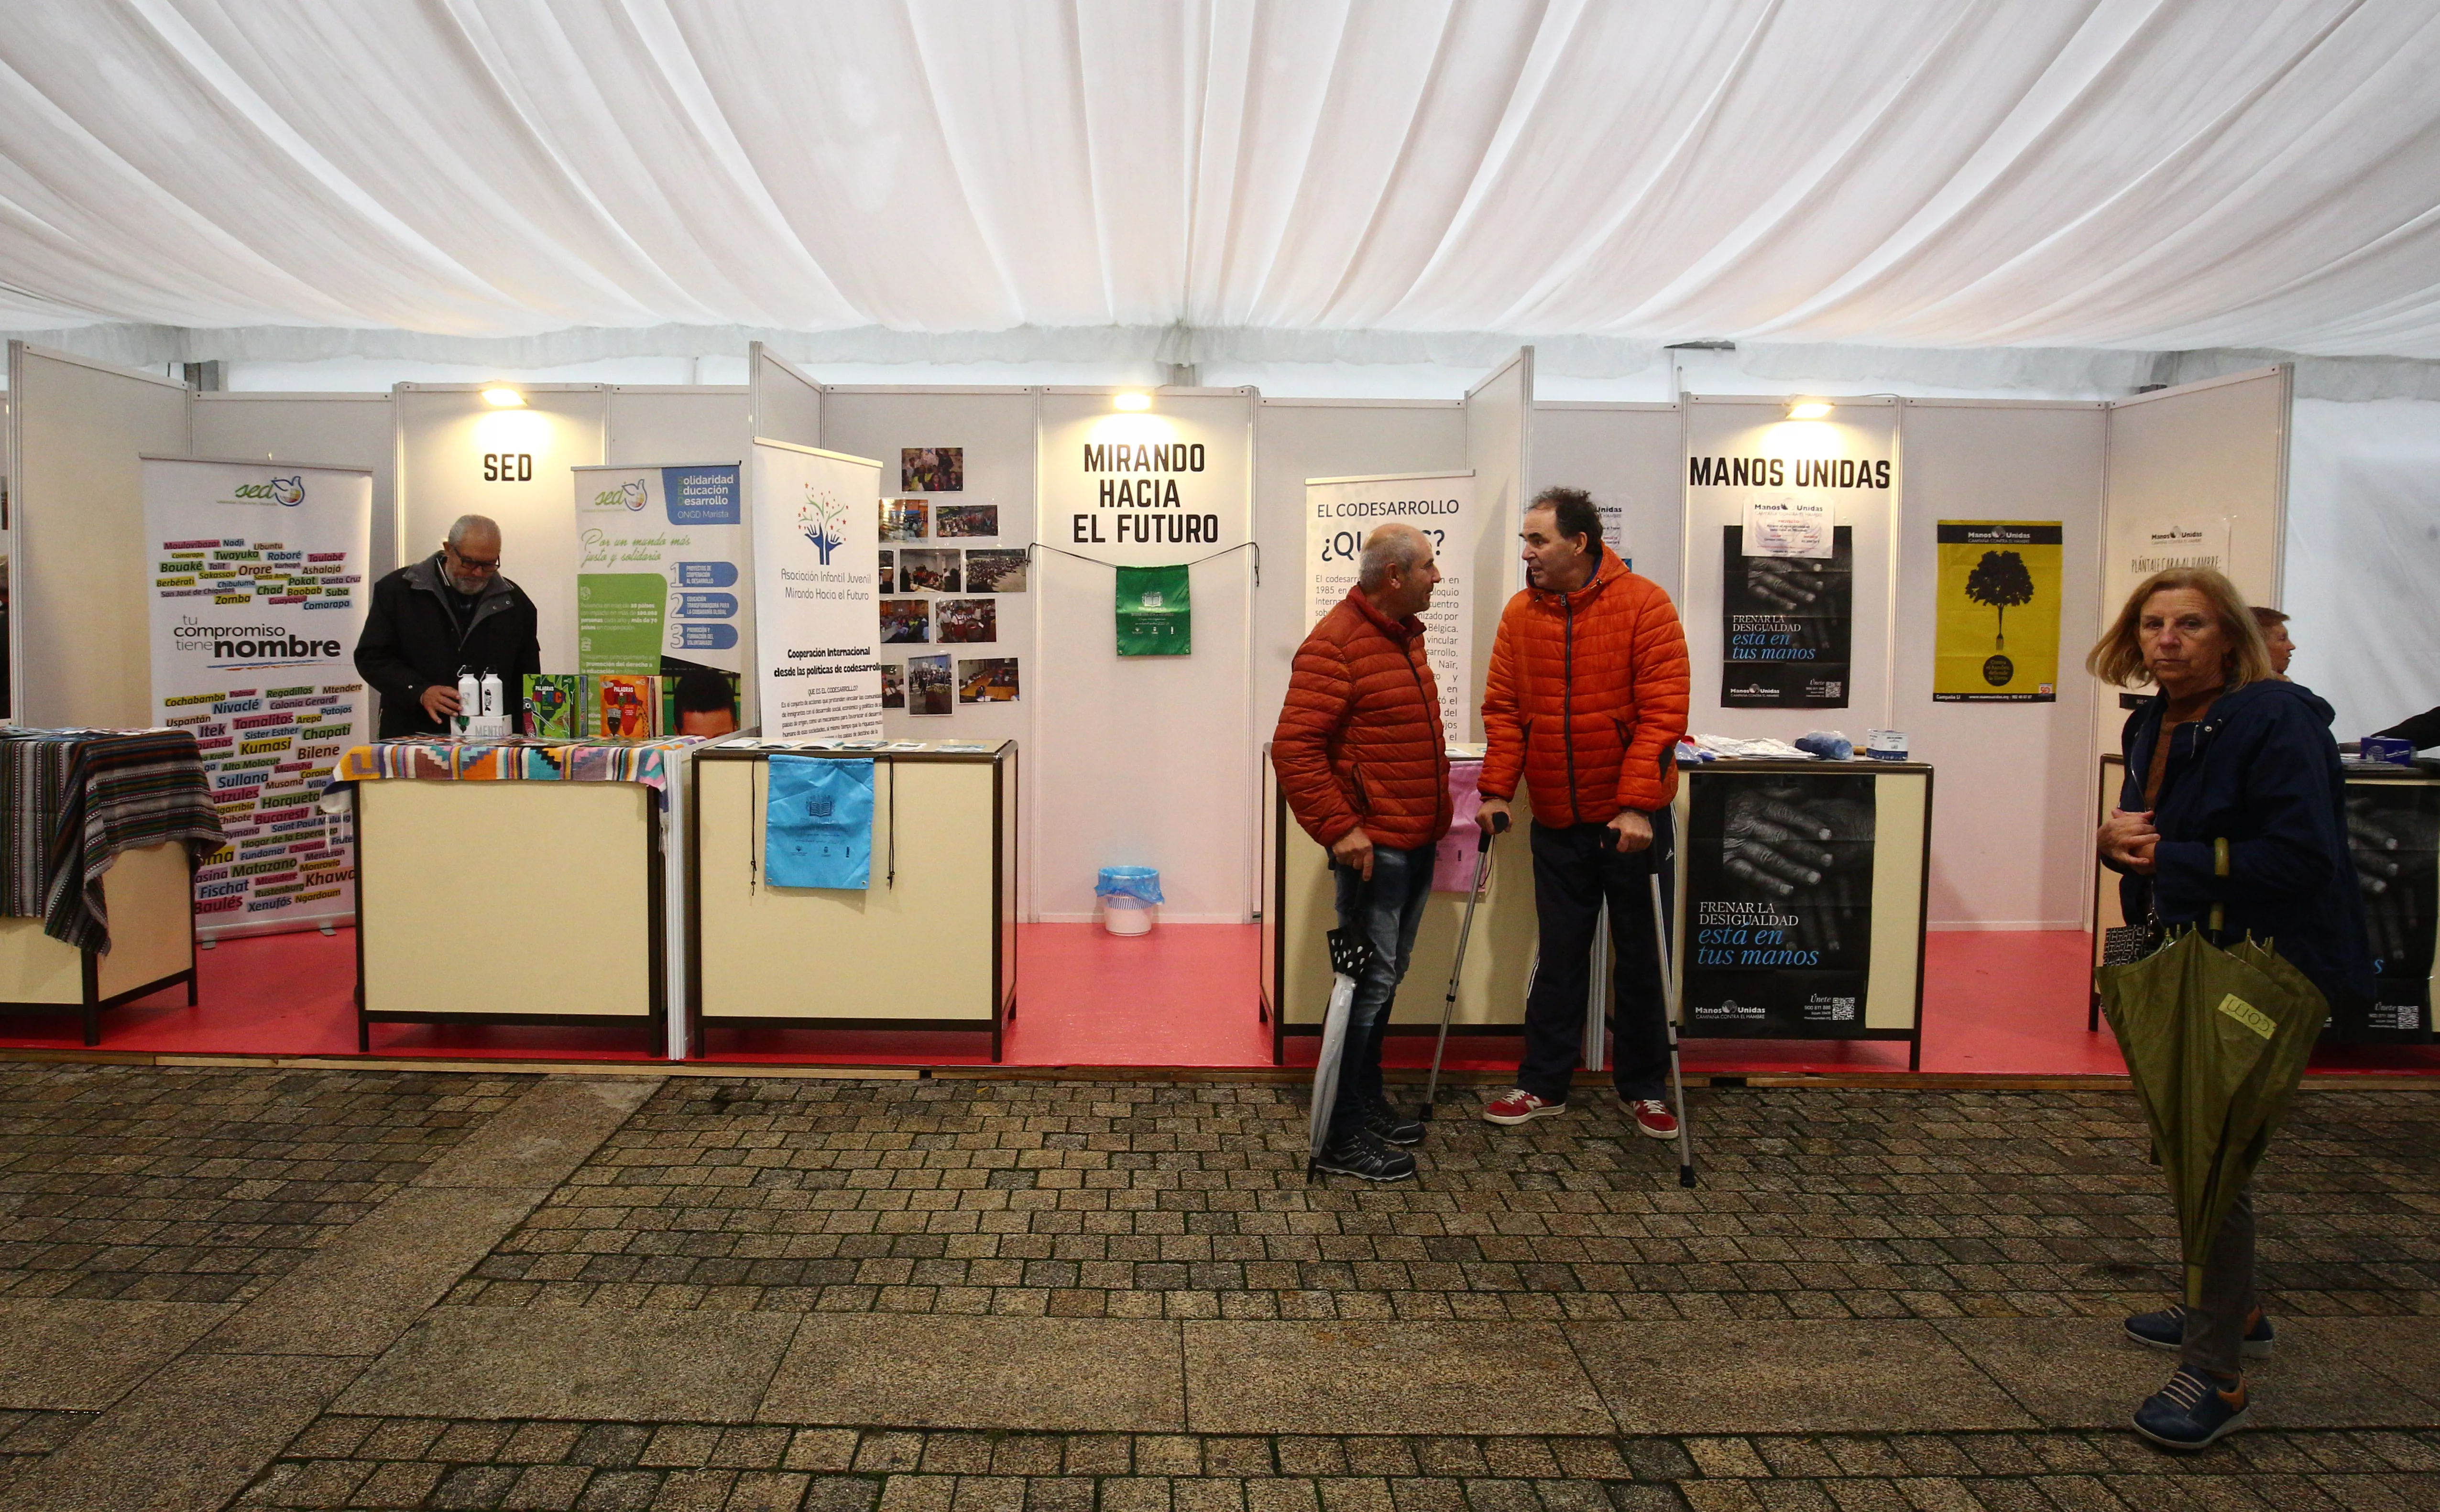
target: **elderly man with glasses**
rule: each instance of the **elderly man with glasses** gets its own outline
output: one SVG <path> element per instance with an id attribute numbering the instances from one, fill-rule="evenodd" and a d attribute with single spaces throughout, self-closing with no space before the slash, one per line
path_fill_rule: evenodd
<path id="1" fill-rule="evenodd" d="M 488 517 L 469 514 L 456 520 L 438 552 L 385 577 L 376 586 L 355 654 L 356 667 L 380 698 L 379 738 L 386 739 L 446 733 L 451 716 L 460 712 L 458 681 L 461 672 L 498 674 L 507 690 L 506 708 L 521 730 L 523 677 L 540 670 L 536 611 L 529 596 L 500 573 L 502 548 L 499 525 Z"/>

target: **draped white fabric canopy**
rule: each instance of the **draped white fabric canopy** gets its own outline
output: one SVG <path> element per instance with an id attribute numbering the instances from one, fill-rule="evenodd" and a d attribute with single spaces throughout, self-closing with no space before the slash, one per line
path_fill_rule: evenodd
<path id="1" fill-rule="evenodd" d="M 0 49 L 0 325 L 326 326 L 478 337 L 663 324 L 937 332 L 1170 325 L 1283 331 L 1477 331 L 1936 346 L 2234 347 L 2440 358 L 2440 7 L 2408 0 L 88 0 L 11 8 Z"/>

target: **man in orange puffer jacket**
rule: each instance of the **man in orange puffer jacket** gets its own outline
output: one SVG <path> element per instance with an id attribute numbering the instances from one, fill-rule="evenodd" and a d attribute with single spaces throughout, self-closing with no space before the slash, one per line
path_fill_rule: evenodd
<path id="1" fill-rule="evenodd" d="M 1302 828 L 1331 851 L 1340 928 L 1359 930 L 1374 947 L 1374 961 L 1357 984 L 1347 1030 L 1336 1104 L 1319 1168 L 1380 1182 L 1413 1176 L 1414 1158 L 1396 1147 L 1420 1142 L 1424 1126 L 1390 1114 L 1383 1094 L 1379 1053 L 1396 988 L 1406 970 L 1432 881 L 1436 844 L 1450 827 L 1453 811 L 1439 693 L 1426 652 L 1422 619 L 1440 577 L 1430 541 L 1410 525 L 1392 524 L 1375 528 L 1361 551 L 1358 584 L 1319 622 L 1296 652 L 1289 687 L 1271 749 L 1281 789 Z"/>
<path id="2" fill-rule="evenodd" d="M 1515 1090 L 1486 1106 L 1485 1120 L 1509 1126 L 1564 1112 L 1581 1049 L 1595 926 L 1606 902 L 1616 959 L 1614 1082 L 1642 1133 L 1674 1138 L 1678 1123 L 1664 1097 L 1669 1048 L 1648 881 L 1668 851 L 1669 807 L 1676 792 L 1675 749 L 1686 727 L 1690 670 L 1682 628 L 1665 590 L 1630 571 L 1602 545 L 1599 515 L 1583 490 L 1546 489 L 1528 508 L 1521 532 L 1531 584 L 1505 606 L 1495 639 L 1482 711 L 1488 747 L 1479 788 L 1484 796 L 1480 824 L 1502 827 L 1520 775 L 1530 791 L 1539 949 L 1526 1007 L 1525 1050 Z"/>

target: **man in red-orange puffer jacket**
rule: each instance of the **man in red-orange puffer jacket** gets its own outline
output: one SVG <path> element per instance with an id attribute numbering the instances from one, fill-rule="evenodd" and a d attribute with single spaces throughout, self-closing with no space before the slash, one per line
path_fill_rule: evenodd
<path id="1" fill-rule="evenodd" d="M 1374 961 L 1357 984 L 1346 1034 L 1337 1098 L 1319 1168 L 1378 1181 L 1404 1179 L 1416 1171 L 1413 1157 L 1396 1147 L 1421 1141 L 1424 1126 L 1390 1114 L 1383 1094 L 1380 1055 L 1384 1030 L 1429 895 L 1437 842 L 1450 827 L 1453 809 L 1440 702 L 1420 618 L 1440 578 L 1430 541 L 1410 525 L 1391 524 L 1374 529 L 1361 551 L 1358 584 L 1320 620 L 1299 649 L 1271 752 L 1281 787 L 1301 827 L 1331 851 L 1340 928 L 1358 931 L 1373 944 Z"/>
<path id="2" fill-rule="evenodd" d="M 1601 911 L 1606 903 L 1616 959 L 1614 1082 L 1642 1133 L 1675 1138 L 1678 1120 L 1664 1098 L 1669 1047 L 1648 880 L 1664 857 L 1677 780 L 1673 754 L 1686 728 L 1690 670 L 1682 628 L 1665 590 L 1630 571 L 1602 545 L 1599 514 L 1582 490 L 1553 488 L 1535 497 L 1520 530 L 1532 585 L 1513 597 L 1499 619 L 1485 691 L 1481 825 L 1502 827 L 1520 774 L 1530 791 L 1539 949 L 1526 1007 L 1525 1048 L 1515 1090 L 1486 1106 L 1485 1120 L 1509 1126 L 1564 1112 L 1581 1049 L 1589 988 L 1589 954 Z"/>

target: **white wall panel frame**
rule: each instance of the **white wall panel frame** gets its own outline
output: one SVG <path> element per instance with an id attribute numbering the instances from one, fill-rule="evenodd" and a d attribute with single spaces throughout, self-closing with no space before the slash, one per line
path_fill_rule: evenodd
<path id="1" fill-rule="evenodd" d="M 12 341 L 8 345 L 13 540 L 9 562 L 9 633 L 16 677 L 14 722 L 28 725 L 148 726 L 152 721 L 148 580 L 140 456 L 188 454 L 192 449 L 188 389 L 173 381 Z"/>
<path id="2" fill-rule="evenodd" d="M 401 561 L 413 562 L 436 550 L 451 524 L 461 514 L 479 513 L 498 521 L 503 534 L 503 574 L 523 588 L 536 607 L 542 667 L 546 670 L 572 670 L 576 667 L 574 591 L 579 556 L 570 468 L 603 464 L 609 406 L 607 384 L 518 384 L 525 406 L 496 409 L 481 398 L 482 385 L 402 383 L 395 390 L 400 440 L 398 484 L 402 526 Z M 486 457 L 531 457 L 531 467 L 506 480 L 484 477 Z"/>

